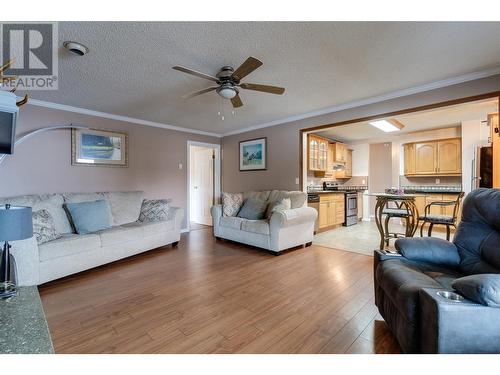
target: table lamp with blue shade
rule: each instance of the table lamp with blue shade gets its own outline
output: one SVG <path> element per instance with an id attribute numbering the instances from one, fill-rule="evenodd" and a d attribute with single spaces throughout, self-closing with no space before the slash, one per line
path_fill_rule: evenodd
<path id="1" fill-rule="evenodd" d="M 4 241 L 4 244 L 0 259 L 0 298 L 8 298 L 17 295 L 17 291 L 16 282 L 17 282 L 15 261 L 14 257 L 10 253 L 11 245 L 7 242 L 27 239 L 33 237 L 32 211 L 31 207 L 12 206 L 8 204 L 0 207 L 0 241 Z"/>

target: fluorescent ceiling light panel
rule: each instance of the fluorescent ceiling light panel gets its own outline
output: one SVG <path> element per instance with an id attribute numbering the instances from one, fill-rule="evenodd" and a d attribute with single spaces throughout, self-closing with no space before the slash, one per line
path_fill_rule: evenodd
<path id="1" fill-rule="evenodd" d="M 369 124 L 385 132 L 393 132 L 401 130 L 401 129 L 405 126 L 396 120 L 379 120 L 377 121 L 369 122 Z"/>

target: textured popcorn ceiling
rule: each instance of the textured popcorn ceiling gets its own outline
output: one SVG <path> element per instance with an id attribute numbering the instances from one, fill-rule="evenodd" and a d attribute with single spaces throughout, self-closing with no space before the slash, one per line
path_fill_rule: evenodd
<path id="1" fill-rule="evenodd" d="M 59 91 L 30 93 L 32 98 L 151 121 L 221 134 L 337 105 L 494 67 L 500 65 L 500 23 L 358 23 L 354 22 L 302 23 L 283 22 L 253 23 L 216 22 L 178 23 L 126 23 L 104 22 L 94 23 L 64 22 L 59 24 L 60 57 L 59 62 Z M 232 116 L 230 104 L 225 101 L 226 121 L 221 121 L 217 114 L 220 103 L 218 95 L 212 92 L 190 100 L 181 99 L 183 94 L 210 86 L 212 82 L 171 70 L 172 65 L 182 65 L 214 75 L 223 64 L 237 67 L 249 56 L 255 56 L 264 62 L 263 66 L 245 78 L 245 82 L 280 85 L 286 88 L 285 94 L 281 96 L 242 90 L 241 97 L 245 105 Z M 88 46 L 91 52 L 82 58 L 61 49 L 64 40 L 76 40 Z"/>

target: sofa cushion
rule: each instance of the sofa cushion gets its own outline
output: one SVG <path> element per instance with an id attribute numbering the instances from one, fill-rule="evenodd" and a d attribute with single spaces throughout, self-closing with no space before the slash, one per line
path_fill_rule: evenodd
<path id="1" fill-rule="evenodd" d="M 477 303 L 492 307 L 500 308 L 500 274 L 480 274 L 476 275 L 472 275 L 457 279 L 453 282 L 452 287 L 465 297 Z"/>
<path id="2" fill-rule="evenodd" d="M 270 231 L 269 221 L 265 220 L 243 220 L 241 225 L 241 229 L 244 231 L 249 232 L 266 235 L 269 235 Z"/>
<path id="3" fill-rule="evenodd" d="M 131 192 L 112 192 L 104 193 L 105 197 L 108 199 L 113 219 L 113 225 L 116 226 L 137 221 L 139 218 L 144 197 L 144 192 L 140 191 L 133 191 Z"/>
<path id="4" fill-rule="evenodd" d="M 237 217 L 252 220 L 260 220 L 264 218 L 266 213 L 267 205 L 267 201 L 262 200 L 255 198 L 248 198 L 244 201 L 243 205 L 237 215 Z"/>
<path id="5" fill-rule="evenodd" d="M 97 249 L 101 246 L 99 234 L 88 234 L 84 235 L 70 234 L 65 234 L 59 239 L 45 243 L 39 246 L 39 252 L 40 262 L 42 262 L 61 257 L 70 256 L 74 254 L 85 252 Z"/>
<path id="6" fill-rule="evenodd" d="M 169 211 L 169 205 L 171 201 L 170 199 L 158 199 L 154 200 L 143 200 L 140 213 L 139 220 L 141 222 L 155 222 L 164 221 L 168 219 Z"/>
<path id="7" fill-rule="evenodd" d="M 62 194 L 43 194 L 41 195 L 28 195 L 9 198 L 4 198 L 0 199 L 0 204 L 4 206 L 7 202 L 12 205 L 32 207 L 32 211 L 38 211 L 44 209 L 48 211 L 53 218 L 55 227 L 57 232 L 62 234 L 67 233 L 72 233 L 73 231 L 67 213 L 63 207 L 64 201 Z"/>
<path id="8" fill-rule="evenodd" d="M 268 201 L 270 196 L 271 191 L 248 191 L 243 193 L 243 200 L 245 200 L 249 198 L 255 198 L 261 200 Z"/>
<path id="9" fill-rule="evenodd" d="M 105 197 L 104 193 L 64 193 L 62 194 L 65 203 L 74 203 L 87 202 L 100 200 L 105 199 Z"/>
<path id="10" fill-rule="evenodd" d="M 32 212 L 33 231 L 33 235 L 34 235 L 38 245 L 51 241 L 55 240 L 63 236 L 58 233 L 55 227 L 54 221 L 50 213 L 45 209 L 40 210 Z"/>
<path id="11" fill-rule="evenodd" d="M 291 209 L 299 208 L 304 206 L 307 198 L 307 194 L 303 192 L 299 191 L 286 191 L 274 190 L 270 192 L 268 200 L 269 202 L 273 202 L 280 201 L 286 198 L 289 198 L 291 202 Z"/>
<path id="12" fill-rule="evenodd" d="M 128 242 L 140 239 L 144 237 L 142 226 L 138 223 L 133 223 L 120 226 L 116 226 L 111 228 L 100 231 L 98 233 L 100 237 L 101 246 L 104 247 L 110 246 L 121 243 Z"/>
<path id="13" fill-rule="evenodd" d="M 380 263 L 376 271 L 376 276 L 378 283 L 392 301 L 394 305 L 408 321 L 414 322 L 418 313 L 418 308 L 419 290 L 423 288 L 440 289 L 445 289 L 450 290 L 452 282 L 457 278 L 461 277 L 461 274 L 455 272 L 438 266 L 409 261 L 404 259 L 391 259 Z"/>
<path id="14" fill-rule="evenodd" d="M 165 220 L 167 221 L 153 222 L 142 222 L 130 224 L 125 225 L 125 226 L 138 224 L 142 228 L 144 237 L 149 237 L 161 234 L 162 233 L 174 230 L 175 226 L 175 220 Z"/>
<path id="15" fill-rule="evenodd" d="M 236 216 L 240 209 L 243 203 L 243 193 L 230 193 L 222 192 L 222 196 L 223 216 L 228 216 L 232 217 Z"/>
<path id="16" fill-rule="evenodd" d="M 241 224 L 245 219 L 237 217 L 225 216 L 224 216 L 220 218 L 220 226 L 221 226 L 234 229 L 241 230 Z"/>
<path id="17" fill-rule="evenodd" d="M 266 217 L 268 220 L 272 216 L 273 212 L 281 210 L 282 211 L 288 210 L 291 209 L 291 202 L 290 198 L 285 198 L 279 201 L 271 202 L 270 202 L 267 207 L 266 212 Z"/>
<path id="18" fill-rule="evenodd" d="M 99 201 L 72 203 L 66 203 L 66 207 L 70 215 L 76 231 L 79 234 L 86 234 L 106 229 L 111 227 L 111 213 L 108 201 L 106 200 L 97 200 Z"/>

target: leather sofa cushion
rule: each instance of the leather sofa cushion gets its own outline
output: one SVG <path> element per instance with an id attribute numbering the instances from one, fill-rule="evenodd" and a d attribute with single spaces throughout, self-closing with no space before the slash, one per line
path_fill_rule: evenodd
<path id="1" fill-rule="evenodd" d="M 500 308 L 500 274 L 480 274 L 476 275 L 472 275 L 457 279 L 453 282 L 452 287 L 465 297 L 477 303 L 492 307 Z"/>
<path id="2" fill-rule="evenodd" d="M 451 290 L 451 285 L 454 280 L 462 275 L 452 270 L 433 265 L 409 261 L 405 259 L 392 259 L 381 262 L 377 268 L 376 272 L 376 276 L 378 283 L 402 315 L 410 322 L 414 322 L 418 311 L 418 307 L 419 289 L 426 288 Z"/>
<path id="3" fill-rule="evenodd" d="M 245 219 L 237 217 L 224 216 L 220 218 L 220 226 L 221 226 L 234 229 L 241 230 L 241 224 Z"/>
<path id="4" fill-rule="evenodd" d="M 78 253 L 85 252 L 97 249 L 101 247 L 100 238 L 98 234 L 89 234 L 83 235 L 71 234 L 67 234 L 56 240 L 45 243 L 39 246 L 39 254 L 40 262 L 42 262 L 61 257 L 70 256 Z"/>
<path id="5" fill-rule="evenodd" d="M 266 235 L 270 235 L 270 229 L 269 222 L 265 220 L 243 220 L 241 226 L 241 230 L 248 232 Z"/>

